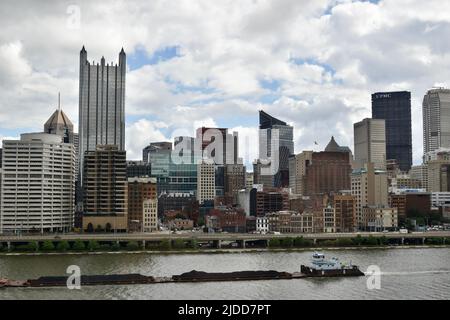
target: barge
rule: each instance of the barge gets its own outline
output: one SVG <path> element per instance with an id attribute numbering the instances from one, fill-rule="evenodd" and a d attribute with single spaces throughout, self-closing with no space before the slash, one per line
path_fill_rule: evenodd
<path id="1" fill-rule="evenodd" d="M 189 272 L 178 275 L 171 276 L 174 282 L 198 282 L 221 281 L 242 281 L 269 280 L 288 279 L 292 279 L 292 274 L 287 272 L 280 272 L 271 270 L 267 271 L 241 271 L 237 272 L 217 273 L 211 273 L 193 270 Z"/>
<path id="2" fill-rule="evenodd" d="M 272 270 L 262 271 L 245 271 L 214 273 L 192 270 L 192 271 L 169 277 L 159 277 L 147 276 L 139 274 L 86 275 L 81 275 L 80 280 L 80 286 L 111 285 L 122 285 L 145 284 L 168 283 L 197 282 L 203 282 L 244 281 L 269 280 L 283 280 L 298 279 L 314 277 L 347 277 L 364 276 L 364 273 L 359 270 L 357 266 L 351 265 L 343 265 L 336 257 L 326 261 L 324 254 L 314 252 L 310 266 L 301 265 L 300 272 L 281 272 Z M 10 280 L 0 278 L 0 288 L 5 287 L 63 287 L 67 286 L 68 276 L 45 276 L 36 279 L 22 280 Z"/>

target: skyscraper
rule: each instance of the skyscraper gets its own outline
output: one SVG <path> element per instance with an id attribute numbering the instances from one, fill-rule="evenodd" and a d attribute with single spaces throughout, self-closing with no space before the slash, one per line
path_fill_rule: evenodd
<path id="1" fill-rule="evenodd" d="M 124 151 L 125 147 L 125 90 L 126 56 L 122 47 L 122 49 L 119 55 L 119 63 L 114 65 L 105 64 L 105 60 L 102 56 L 100 63 L 90 63 L 87 59 L 87 53 L 83 45 L 80 55 L 79 103 L 79 149 L 80 167 L 81 169 L 85 151 L 95 151 L 98 145 L 116 145 L 120 151 Z"/>
<path id="2" fill-rule="evenodd" d="M 450 148 L 450 89 L 437 88 L 439 89 L 433 89 L 428 91 L 423 100 L 423 136 L 424 154 L 440 148 Z"/>
<path id="3" fill-rule="evenodd" d="M 216 195 L 215 186 L 215 165 L 213 160 L 209 159 L 204 159 L 196 165 L 198 166 L 197 170 L 197 199 L 199 202 L 201 204 L 209 200 L 214 200 Z"/>
<path id="4" fill-rule="evenodd" d="M 76 176 L 75 178 L 77 181 L 79 165 L 78 160 L 78 141 L 78 134 L 74 133 L 73 125 L 71 121 L 67 116 L 61 109 L 60 102 L 58 108 L 51 116 L 44 125 L 44 132 L 50 134 L 54 134 L 59 135 L 62 139 L 62 143 L 70 143 L 74 145 L 76 165 L 75 163 L 75 172 Z"/>
<path id="5" fill-rule="evenodd" d="M 372 94 L 372 119 L 385 119 L 386 139 L 386 159 L 396 159 L 401 171 L 407 172 L 412 167 L 412 143 L 411 120 L 411 93 L 406 91 L 400 92 L 392 92 L 376 93 Z"/>
<path id="6" fill-rule="evenodd" d="M 73 227 L 74 222 L 75 162 L 75 152 L 72 144 L 62 142 L 62 137 L 53 134 L 41 133 L 29 133 L 21 135 L 20 140 L 3 140 L 4 165 L 2 181 L 3 185 L 0 197 L 0 233 L 7 232 L 27 232 L 31 231 L 44 232 L 70 231 Z"/>
<path id="7" fill-rule="evenodd" d="M 381 119 L 373 119 L 367 118 L 359 122 L 354 124 L 354 141 L 355 163 L 357 169 L 364 168 L 365 164 L 370 162 L 374 164 L 377 169 L 386 169 L 386 143 L 385 124 L 385 120 Z"/>
<path id="8" fill-rule="evenodd" d="M 97 229 L 108 231 L 116 230 L 123 231 L 127 231 L 128 198 L 128 194 L 126 152 L 119 150 L 117 145 L 99 145 L 95 150 L 86 152 L 84 163 L 83 185 L 84 193 L 84 204 L 83 229 L 91 232 Z"/>
<path id="9" fill-rule="evenodd" d="M 264 160 L 270 159 L 273 161 L 278 159 L 278 170 L 273 176 L 273 185 L 267 187 L 287 187 L 289 184 L 289 157 L 294 153 L 293 132 L 293 127 L 286 124 L 287 123 L 273 117 L 260 109 L 259 116 L 260 116 L 259 137 L 259 159 Z M 279 150 L 272 150 L 272 146 L 277 146 Z"/>

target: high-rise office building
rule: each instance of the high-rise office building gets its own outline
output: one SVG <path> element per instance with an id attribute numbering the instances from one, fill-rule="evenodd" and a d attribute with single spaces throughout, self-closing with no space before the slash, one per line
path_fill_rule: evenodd
<path id="1" fill-rule="evenodd" d="M 125 151 L 125 86 L 126 64 L 126 57 L 123 47 L 119 55 L 119 60 L 118 64 L 105 64 L 105 60 L 103 56 L 99 63 L 90 63 L 87 59 L 87 53 L 83 45 L 80 55 L 79 101 L 79 147 L 80 169 L 83 168 L 83 159 L 86 151 L 95 151 L 98 145 L 116 145 L 120 151 Z"/>
<path id="2" fill-rule="evenodd" d="M 433 89 L 428 91 L 423 100 L 423 136 L 424 154 L 442 148 L 450 148 L 450 89 L 437 88 L 439 89 Z"/>
<path id="3" fill-rule="evenodd" d="M 356 169 L 364 168 L 365 164 L 372 162 L 377 169 L 386 169 L 386 140 L 385 119 L 371 119 L 367 118 L 359 122 L 354 124 L 354 152 Z"/>
<path id="4" fill-rule="evenodd" d="M 157 178 L 158 194 L 168 191 L 169 177 L 170 168 L 171 162 L 172 146 L 172 142 L 153 142 L 148 146 L 143 149 L 143 161 L 149 163 L 151 167 L 151 176 Z"/>
<path id="5" fill-rule="evenodd" d="M 169 170 L 169 175 L 167 189 L 167 193 L 191 193 L 196 194 L 197 190 L 197 163 L 194 146 L 195 142 L 195 138 L 186 136 L 174 137 L 174 150 L 173 155 L 178 156 L 178 159 L 171 159 Z"/>
<path id="6" fill-rule="evenodd" d="M 119 149 L 117 145 L 100 145 L 93 151 L 87 151 L 85 154 L 83 180 L 84 198 L 83 229 L 90 232 L 99 229 L 107 231 L 127 231 L 127 225 L 128 200 L 127 181 L 127 171 L 126 152 Z"/>
<path id="7" fill-rule="evenodd" d="M 61 136 L 64 143 L 70 143 L 74 145 L 76 162 L 75 167 L 75 172 L 76 174 L 75 179 L 77 182 L 79 166 L 78 157 L 78 149 L 79 147 L 78 142 L 79 142 L 77 133 L 74 133 L 73 125 L 71 121 L 67 116 L 61 109 L 60 104 L 59 104 L 57 109 L 51 116 L 44 125 L 44 132 L 50 134 L 55 134 Z"/>
<path id="8" fill-rule="evenodd" d="M 215 186 L 215 165 L 213 160 L 208 159 L 204 159 L 197 164 L 198 168 L 197 169 L 197 199 L 201 205 L 206 201 L 210 200 L 214 200 L 216 195 Z"/>
<path id="9" fill-rule="evenodd" d="M 408 172 L 412 165 L 412 140 L 411 117 L 411 93 L 406 91 L 401 92 L 385 92 L 372 94 L 372 119 L 385 119 L 386 141 L 386 159 L 396 159 L 401 171 Z"/>
<path id="10" fill-rule="evenodd" d="M 268 159 L 272 161 L 278 162 L 278 168 L 274 167 L 276 172 L 273 176 L 272 180 L 273 184 L 266 187 L 288 187 L 289 183 L 289 157 L 294 154 L 293 127 L 286 124 L 287 123 L 273 117 L 260 109 L 259 115 L 260 119 L 259 134 L 259 159 L 264 160 Z M 272 147 L 277 147 L 279 150 L 272 150 Z"/>
<path id="11" fill-rule="evenodd" d="M 55 232 L 69 231 L 73 228 L 74 218 L 75 166 L 75 152 L 72 144 L 62 142 L 62 138 L 58 135 L 41 133 L 22 134 L 20 140 L 3 140 L 3 169 L 0 211 L 0 233 L 7 232 Z"/>

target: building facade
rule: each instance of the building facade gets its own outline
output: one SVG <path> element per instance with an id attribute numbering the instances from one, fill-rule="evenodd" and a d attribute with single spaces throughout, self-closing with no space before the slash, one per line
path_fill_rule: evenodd
<path id="1" fill-rule="evenodd" d="M 265 187 L 289 187 L 289 157 L 294 154 L 293 127 L 289 125 L 285 122 L 275 118 L 261 110 L 259 114 L 260 118 L 259 133 L 259 160 L 271 160 L 273 171 L 265 175 L 272 176 L 272 185 L 268 185 Z M 272 148 L 277 148 L 277 150 L 272 150 Z"/>
<path id="2" fill-rule="evenodd" d="M 426 192 L 416 192 L 412 193 L 394 194 L 389 195 L 389 207 L 397 209 L 398 216 L 398 220 L 403 223 L 408 218 L 426 217 L 430 214 L 431 208 L 431 194 Z"/>
<path id="3" fill-rule="evenodd" d="M 440 148 L 450 148 L 450 89 L 437 88 L 428 91 L 424 97 L 422 106 L 423 114 L 423 138 L 424 154 Z"/>
<path id="4" fill-rule="evenodd" d="M 0 191 L 0 233 L 39 232 L 66 232 L 72 230 L 74 223 L 75 176 L 75 152 L 73 144 L 62 142 L 63 138 L 59 135 L 43 133 L 22 134 L 20 140 L 3 140 L 3 162 L 2 187 Z"/>
<path id="5" fill-rule="evenodd" d="M 127 216 L 128 214 L 128 194 L 127 171 L 126 152 L 119 149 L 117 145 L 106 145 L 102 146 L 98 146 L 95 151 L 88 151 L 85 153 L 83 181 L 84 201 L 83 229 L 89 232 L 97 230 L 114 231 L 126 231 L 128 224 Z"/>
<path id="6" fill-rule="evenodd" d="M 133 177 L 128 179 L 128 230 L 130 231 L 147 232 L 155 226 L 152 224 L 154 211 L 157 216 L 157 195 L 156 178 L 142 177 Z M 147 199 L 152 201 L 146 203 L 147 207 L 144 211 L 144 203 Z"/>
<path id="7" fill-rule="evenodd" d="M 335 194 L 332 198 L 333 202 L 333 206 L 335 213 L 335 232 L 354 232 L 357 226 L 356 204 L 356 200 L 354 196 L 350 194 Z"/>
<path id="8" fill-rule="evenodd" d="M 143 220 L 142 231 L 145 232 L 154 232 L 158 230 L 158 202 L 156 197 L 154 198 L 147 199 L 143 201 L 143 207 L 142 222 Z M 156 193 L 156 189 L 155 187 L 155 191 Z"/>
<path id="9" fill-rule="evenodd" d="M 386 171 L 375 169 L 373 163 L 366 164 L 365 169 L 354 170 L 351 176 L 351 193 L 354 197 L 356 201 L 356 220 L 358 228 L 364 228 L 365 226 L 363 219 L 363 208 L 368 206 L 375 207 L 388 207 L 388 184 Z"/>
<path id="10" fill-rule="evenodd" d="M 197 166 L 197 199 L 201 205 L 206 201 L 210 200 L 214 200 L 216 195 L 215 186 L 215 165 L 212 160 L 204 159 Z"/>
<path id="11" fill-rule="evenodd" d="M 354 124 L 354 143 L 355 169 L 363 168 L 366 163 L 373 162 L 376 169 L 386 169 L 386 138 L 385 119 L 371 119 L 367 118 L 359 122 Z"/>
<path id="12" fill-rule="evenodd" d="M 400 92 L 380 92 L 372 94 L 372 119 L 385 119 L 386 141 L 386 159 L 396 159 L 401 171 L 408 172 L 412 165 L 412 140 L 411 117 L 411 93 L 406 91 Z"/>
<path id="13" fill-rule="evenodd" d="M 80 55 L 79 101 L 79 157 L 80 169 L 83 168 L 83 159 L 86 151 L 95 151 L 98 145 L 116 145 L 120 151 L 125 151 L 125 90 L 126 68 L 126 56 L 123 48 L 119 54 L 119 60 L 118 64 L 105 64 L 105 59 L 102 57 L 99 64 L 91 63 L 87 60 L 87 53 L 83 45 Z"/>
<path id="14" fill-rule="evenodd" d="M 127 161 L 127 176 L 128 178 L 139 177 L 150 177 L 151 175 L 151 167 L 150 163 L 148 163 L 141 161 Z"/>
<path id="15" fill-rule="evenodd" d="M 398 219 L 397 208 L 382 207 L 374 206 L 369 206 L 362 209 L 362 219 L 363 225 L 365 230 L 370 231 L 379 232 L 385 230 L 392 230 L 398 228 Z"/>

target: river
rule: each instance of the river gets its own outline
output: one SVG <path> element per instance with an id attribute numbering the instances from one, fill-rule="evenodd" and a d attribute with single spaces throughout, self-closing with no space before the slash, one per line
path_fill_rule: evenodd
<path id="1" fill-rule="evenodd" d="M 224 282 L 138 285 L 82 287 L 80 291 L 64 288 L 0 288 L 0 299 L 184 299 L 318 299 L 450 299 L 450 248 L 412 248 L 408 249 L 331 250 L 324 251 L 325 255 L 339 257 L 341 261 L 356 264 L 365 272 L 370 265 L 379 265 L 381 272 L 381 289 L 367 290 L 367 277 L 255 281 L 251 282 Z M 0 256 L 0 277 L 7 277 L 11 279 L 28 279 L 46 275 L 64 275 L 68 265 L 79 265 L 83 274 L 140 273 L 147 275 L 168 276 L 194 270 L 217 272 L 248 270 L 273 270 L 293 272 L 298 271 L 300 264 L 308 263 L 312 251 L 278 252 L 198 254 L 173 254 L 125 253 L 92 255 Z"/>

